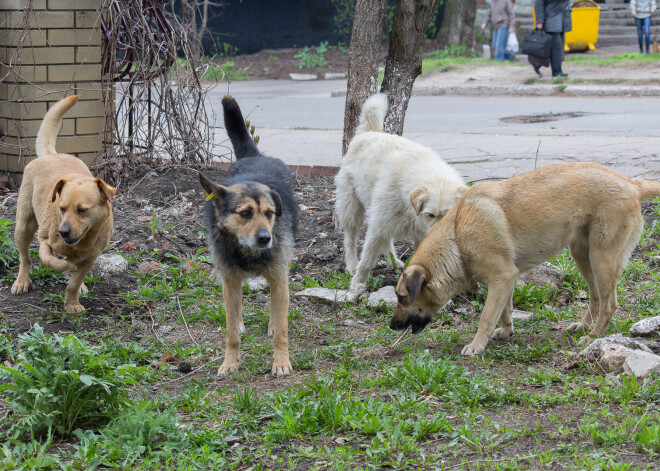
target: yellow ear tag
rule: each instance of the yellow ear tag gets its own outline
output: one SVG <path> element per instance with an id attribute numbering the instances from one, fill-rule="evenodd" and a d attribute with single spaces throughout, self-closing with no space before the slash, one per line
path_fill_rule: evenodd
<path id="1" fill-rule="evenodd" d="M 209 201 L 214 197 L 214 193 L 210 193 L 205 199 L 205 201 Z"/>

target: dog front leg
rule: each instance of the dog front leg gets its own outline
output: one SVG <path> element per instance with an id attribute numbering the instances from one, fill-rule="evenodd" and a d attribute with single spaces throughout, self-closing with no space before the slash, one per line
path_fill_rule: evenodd
<path id="1" fill-rule="evenodd" d="M 39 242 L 39 255 L 41 260 L 44 265 L 52 269 L 61 273 L 68 272 L 74 273 L 78 267 L 67 261 L 56 258 L 53 254 L 52 249 L 46 240 L 40 239 Z M 83 277 L 86 276 L 87 272 Z"/>
<path id="2" fill-rule="evenodd" d="M 484 351 L 487 344 L 494 330 L 496 324 L 505 309 L 513 291 L 515 277 L 502 281 L 493 282 L 488 284 L 488 294 L 484 308 L 479 321 L 478 330 L 472 342 L 464 347 L 461 353 L 468 356 L 473 356 Z"/>
<path id="3" fill-rule="evenodd" d="M 273 330 L 274 355 L 274 359 L 272 367 L 272 374 L 279 376 L 290 375 L 292 368 L 289 357 L 288 336 L 288 321 L 289 299 L 288 274 L 285 272 L 270 273 L 266 277 L 269 283 L 271 289 L 270 298 L 270 315 L 269 330 Z"/>
<path id="4" fill-rule="evenodd" d="M 71 314 L 84 311 L 85 309 L 79 301 L 79 295 L 81 292 L 81 288 L 83 285 L 84 279 L 91 269 L 94 263 L 95 259 L 94 258 L 83 261 L 78 267 L 74 266 L 75 271 L 71 272 L 70 278 L 67 284 L 65 292 L 65 309 L 68 314 Z"/>
<path id="5" fill-rule="evenodd" d="M 226 274 L 222 272 L 223 292 L 226 316 L 226 339 L 225 358 L 217 373 L 220 376 L 225 376 L 233 372 L 237 372 L 239 368 L 240 356 L 240 325 L 242 321 L 241 311 L 242 297 L 242 279 L 230 273 Z"/>
<path id="6" fill-rule="evenodd" d="M 11 294 L 15 295 L 19 295 L 27 293 L 31 286 L 31 281 L 29 278 L 31 263 L 29 248 L 31 242 L 37 229 L 37 225 L 34 219 L 22 217 L 17 213 L 17 222 L 14 236 L 20 259 L 19 271 L 16 279 L 11 288 Z"/>

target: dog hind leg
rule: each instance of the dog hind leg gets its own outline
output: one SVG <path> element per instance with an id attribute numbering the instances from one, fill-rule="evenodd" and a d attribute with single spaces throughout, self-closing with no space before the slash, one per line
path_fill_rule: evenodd
<path id="1" fill-rule="evenodd" d="M 394 257 L 394 261 L 395 265 L 391 267 L 395 268 L 403 269 L 404 263 L 398 256 L 394 244 L 394 240 L 390 239 L 387 245 L 384 250 L 384 256 L 388 265 L 392 265 L 392 258 L 390 254 Z"/>
<path id="2" fill-rule="evenodd" d="M 338 175 L 336 206 L 337 221 L 339 226 L 344 232 L 344 241 L 345 261 L 348 272 L 354 276 L 358 263 L 357 249 L 359 236 L 363 225 L 365 212 L 364 207 L 353 190 L 349 182 L 343 182 L 344 176 Z"/>
<path id="3" fill-rule="evenodd" d="M 504 339 L 508 338 L 513 335 L 514 331 L 513 326 L 513 320 L 512 316 L 513 306 L 513 289 L 509 296 L 509 298 L 503 311 L 500 317 L 501 327 L 495 330 L 492 336 L 492 339 Z"/>
<path id="4" fill-rule="evenodd" d="M 218 371 L 218 376 L 225 376 L 230 373 L 238 371 L 240 359 L 240 324 L 242 320 L 241 312 L 242 296 L 242 278 L 230 272 L 222 272 L 223 294 L 226 316 L 226 338 L 225 357 L 223 362 Z"/>
<path id="5" fill-rule="evenodd" d="M 288 288 L 288 274 L 286 269 L 282 270 L 275 270 L 266 274 L 266 278 L 271 288 L 270 299 L 270 317 L 269 328 L 273 329 L 274 358 L 272 368 L 272 374 L 279 376 L 290 375 L 292 368 L 289 358 L 288 337 L 289 286 Z"/>
<path id="6" fill-rule="evenodd" d="M 361 256 L 354 275 L 350 284 L 349 290 L 351 301 L 356 301 L 358 296 L 366 290 L 366 283 L 370 273 L 382 251 L 382 247 L 387 245 L 390 242 L 377 233 L 374 227 L 381 227 L 378 225 L 374 225 L 370 224 L 368 227 Z"/>
<path id="7" fill-rule="evenodd" d="M 580 272 L 584 278 L 589 288 L 589 305 L 583 314 L 580 321 L 572 323 L 565 329 L 570 332 L 575 332 L 588 330 L 593 324 L 600 309 L 600 293 L 594 275 L 590 258 L 589 234 L 584 230 L 575 235 L 569 245 L 570 252 Z"/>

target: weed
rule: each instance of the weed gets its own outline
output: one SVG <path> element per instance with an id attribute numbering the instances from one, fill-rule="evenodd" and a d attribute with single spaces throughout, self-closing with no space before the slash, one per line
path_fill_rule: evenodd
<path id="1" fill-rule="evenodd" d="M 660 423 L 657 421 L 648 425 L 644 425 L 639 432 L 635 435 L 634 439 L 639 448 L 649 453 L 660 453 Z"/>
<path id="2" fill-rule="evenodd" d="M 555 89 L 558 93 L 561 93 L 565 91 L 567 87 L 567 85 L 563 84 L 556 86 Z"/>
<path id="3" fill-rule="evenodd" d="M 4 267 L 8 267 L 17 263 L 18 261 L 18 252 L 13 243 L 10 233 L 10 228 L 16 224 L 12 221 L 7 219 L 0 219 L 0 271 Z"/>
<path id="4" fill-rule="evenodd" d="M 229 57 L 237 55 L 239 51 L 238 47 L 236 47 L 230 44 L 225 42 L 221 42 L 219 38 L 217 40 L 219 55 L 221 57 Z"/>
<path id="5" fill-rule="evenodd" d="M 128 392 L 122 387 L 134 385 L 148 370 L 129 364 L 118 364 L 100 347 L 93 347 L 74 336 L 62 337 L 56 334 L 51 336 L 44 333 L 42 328 L 37 323 L 33 332 L 20 335 L 18 344 L 20 349 L 17 367 L 0 366 L 0 377 L 11 381 L 0 386 L 0 391 L 5 393 L 12 408 L 14 423 L 9 427 L 8 434 L 14 437 L 26 432 L 42 434 L 51 429 L 59 435 L 69 435 L 74 429 L 96 427 L 108 421 L 115 410 L 129 403 Z"/>
<path id="6" fill-rule="evenodd" d="M 305 47 L 304 50 L 295 55 L 294 57 L 300 59 L 298 67 L 301 68 L 311 68 L 326 67 L 328 64 L 324 57 L 328 50 L 329 49 L 327 41 L 323 41 L 316 49 L 315 54 L 310 47 Z"/>

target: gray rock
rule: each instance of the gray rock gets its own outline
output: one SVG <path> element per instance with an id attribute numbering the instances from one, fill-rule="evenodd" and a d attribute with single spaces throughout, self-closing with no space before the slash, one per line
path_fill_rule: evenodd
<path id="1" fill-rule="evenodd" d="M 173 331 L 173 326 L 163 325 L 158 328 L 158 333 L 164 335 L 166 335 Z"/>
<path id="2" fill-rule="evenodd" d="M 642 337 L 651 336 L 660 336 L 660 315 L 655 317 L 647 318 L 640 321 L 632 325 L 629 331 L 631 335 L 642 336 Z"/>
<path id="3" fill-rule="evenodd" d="M 627 357 L 631 355 L 635 350 L 626 347 L 618 344 L 610 343 L 600 343 L 600 356 L 598 363 L 605 372 L 616 372 L 621 368 Z"/>
<path id="4" fill-rule="evenodd" d="M 633 372 L 638 379 L 643 379 L 651 373 L 660 373 L 660 356 L 650 353 L 642 351 L 633 351 L 626 359 L 623 365 L 624 373 L 629 376 L 630 376 Z"/>
<path id="5" fill-rule="evenodd" d="M 349 299 L 347 290 L 343 290 L 323 288 L 306 288 L 305 290 L 295 293 L 294 296 L 298 298 L 303 297 L 309 298 L 313 302 L 317 302 L 334 306 L 343 306 Z"/>
<path id="6" fill-rule="evenodd" d="M 562 273 L 548 265 L 544 264 L 519 275 L 515 285 L 519 288 L 533 282 L 535 286 L 542 287 L 550 285 L 553 290 L 558 290 L 562 285 L 563 281 L 563 277 Z"/>
<path id="7" fill-rule="evenodd" d="M 342 324 L 348 326 L 354 325 L 356 323 L 353 320 L 349 319 L 344 319 L 346 320 L 342 321 Z"/>
<path id="8" fill-rule="evenodd" d="M 386 286 L 370 294 L 366 302 L 368 306 L 383 311 L 391 310 L 395 308 L 397 304 L 397 298 L 395 290 L 393 286 Z"/>
<path id="9" fill-rule="evenodd" d="M 531 318 L 533 314 L 533 313 L 527 311 L 517 310 L 513 310 L 512 315 L 513 319 L 523 320 L 527 320 Z"/>
<path id="10" fill-rule="evenodd" d="M 339 252 L 338 248 L 333 245 L 325 245 L 319 249 L 316 255 L 316 259 L 325 262 L 333 260 L 338 256 Z"/>
<path id="11" fill-rule="evenodd" d="M 289 77 L 293 80 L 300 81 L 312 80 L 316 80 L 318 75 L 314 74 L 293 73 L 289 73 Z"/>
<path id="12" fill-rule="evenodd" d="M 95 263 L 95 269 L 102 273 L 113 274 L 121 273 L 128 270 L 128 262 L 122 255 L 116 254 L 104 254 L 99 255 Z"/>
<path id="13" fill-rule="evenodd" d="M 607 343 L 621 345 L 634 350 L 641 350 L 647 352 L 652 352 L 646 344 L 650 342 L 641 338 L 632 338 L 624 336 L 620 333 L 596 339 L 586 348 L 579 354 L 579 357 L 594 360 L 598 358 L 600 354 L 600 345 L 603 343 Z"/>
<path id="14" fill-rule="evenodd" d="M 338 73 L 328 72 L 324 74 L 324 79 L 326 80 L 330 80 L 345 79 L 346 77 L 346 73 Z"/>
<path id="15" fill-rule="evenodd" d="M 269 289 L 268 283 L 264 277 L 256 277 L 254 278 L 248 278 L 245 282 L 251 292 L 259 292 L 264 291 Z"/>

